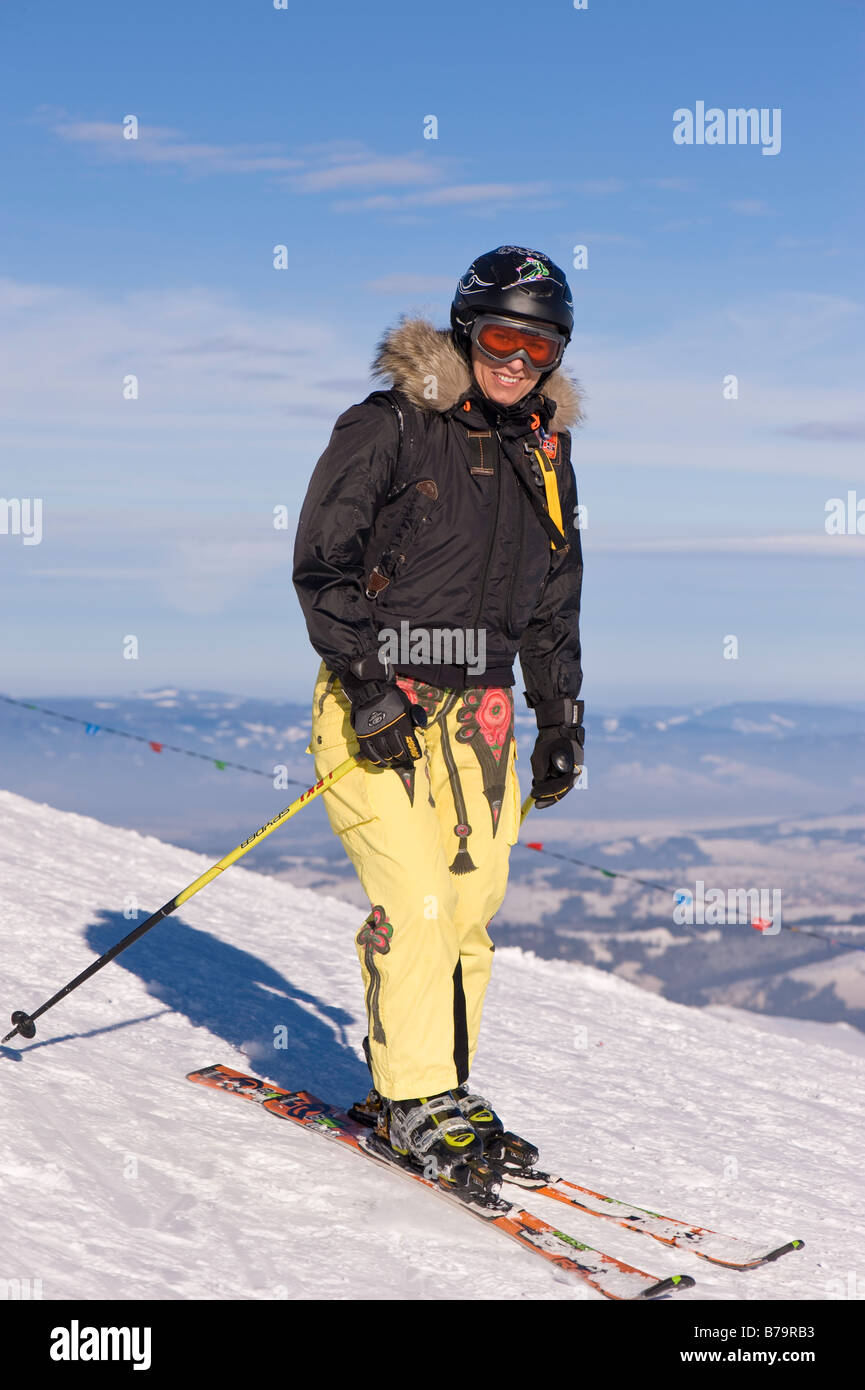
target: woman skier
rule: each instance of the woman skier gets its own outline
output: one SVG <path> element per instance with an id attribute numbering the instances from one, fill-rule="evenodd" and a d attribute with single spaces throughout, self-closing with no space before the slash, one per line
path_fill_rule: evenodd
<path id="1" fill-rule="evenodd" d="M 519 655 L 527 702 L 538 720 L 531 791 L 537 808 L 551 806 L 570 790 L 583 759 L 579 610 L 582 564 L 569 428 L 580 419 L 579 389 L 558 367 L 573 330 L 573 304 L 565 275 L 546 255 L 523 247 L 503 246 L 476 259 L 456 287 L 449 332 L 420 319 L 404 319 L 381 340 L 373 373 L 393 384 L 342 413 L 312 476 L 296 533 L 294 580 L 312 644 L 322 660 L 314 694 L 311 750 L 319 779 L 352 754 L 360 765 L 326 792 L 331 828 L 340 836 L 372 907 L 355 939 L 365 985 L 369 1033 L 365 1046 L 375 1088 L 361 1113 L 375 1118 L 378 1140 L 396 1160 L 434 1166 L 444 1181 L 461 1184 L 473 1160 L 496 1159 L 503 1126 L 489 1104 L 467 1088 L 494 949 L 487 929 L 505 894 L 510 849 L 519 835 L 520 796 L 515 767 L 513 661 Z"/>

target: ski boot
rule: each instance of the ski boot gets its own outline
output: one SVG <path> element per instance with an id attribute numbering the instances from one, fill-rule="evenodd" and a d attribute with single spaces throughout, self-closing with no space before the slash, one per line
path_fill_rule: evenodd
<path id="1" fill-rule="evenodd" d="M 468 1085 L 464 1084 L 457 1087 L 452 1093 L 462 1114 L 471 1124 L 484 1141 L 485 1153 L 488 1141 L 503 1133 L 504 1129 L 502 1122 L 485 1099 L 479 1095 L 470 1092 Z"/>
<path id="2" fill-rule="evenodd" d="M 446 1092 L 434 1097 L 400 1101 L 381 1099 L 378 1122 L 370 1138 L 375 1151 L 400 1165 L 418 1168 L 431 1179 L 462 1197 L 480 1204 L 492 1204 L 497 1200 L 502 1179 L 484 1159 L 483 1141 L 472 1125 L 464 1117 L 452 1094 Z"/>
<path id="3" fill-rule="evenodd" d="M 519 1173 L 533 1168 L 539 1156 L 537 1148 L 512 1132 L 505 1131 L 502 1122 L 484 1098 L 470 1092 L 467 1085 L 461 1085 L 453 1093 L 462 1114 L 483 1139 L 485 1160 L 503 1176 Z"/>
<path id="4" fill-rule="evenodd" d="M 504 1130 L 501 1120 L 483 1098 L 470 1092 L 465 1084 L 450 1093 L 458 1104 L 460 1111 L 483 1141 L 483 1159 L 503 1177 L 510 1177 L 520 1174 L 528 1178 L 538 1158 L 537 1148 L 516 1134 Z M 364 1127 L 375 1129 L 380 1123 L 384 1101 L 374 1086 L 363 1101 L 355 1102 L 348 1112 L 349 1116 Z"/>

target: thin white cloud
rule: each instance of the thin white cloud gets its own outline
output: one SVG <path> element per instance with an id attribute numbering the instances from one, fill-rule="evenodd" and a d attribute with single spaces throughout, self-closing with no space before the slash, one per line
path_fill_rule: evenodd
<path id="1" fill-rule="evenodd" d="M 865 419 L 856 421 L 812 421 L 780 427 L 776 433 L 789 437 L 810 441 L 830 442 L 858 442 L 865 441 Z"/>
<path id="2" fill-rule="evenodd" d="M 665 191 L 692 192 L 697 186 L 693 179 L 678 177 L 663 177 L 661 178 L 648 178 L 640 181 L 648 186 L 654 187 L 660 190 Z"/>
<path id="3" fill-rule="evenodd" d="M 588 196 L 601 196 L 623 192 L 628 186 L 625 180 L 613 177 L 602 179 L 585 180 L 577 182 L 574 186 L 578 192 Z"/>
<path id="4" fill-rule="evenodd" d="M 525 198 L 545 196 L 549 191 L 547 183 L 509 183 L 503 182 L 449 185 L 418 193 L 409 193 L 401 195 L 374 195 L 362 199 L 340 202 L 333 205 L 335 211 L 355 211 L 360 209 L 378 211 L 409 207 L 447 206 L 513 203 Z"/>
<path id="5" fill-rule="evenodd" d="M 382 154 L 357 141 L 333 141 L 305 146 L 289 155 L 274 144 L 226 145 L 190 140 L 184 132 L 170 127 L 149 125 L 142 120 L 137 139 L 125 139 L 120 122 L 75 121 L 62 116 L 52 118 L 51 129 L 61 140 L 90 150 L 100 157 L 172 167 L 192 173 L 255 173 L 291 175 L 287 185 L 299 194 L 319 194 L 351 189 L 410 188 L 434 184 L 444 179 L 449 167 L 440 161 L 432 162 L 416 151 L 403 154 Z M 450 161 L 451 172 L 457 161 Z"/>
<path id="6" fill-rule="evenodd" d="M 187 510 L 136 508 L 134 513 L 95 506 L 86 511 L 67 509 L 58 503 L 51 527 L 32 563 L 27 563 L 28 582 L 94 583 L 131 586 L 160 600 L 166 608 L 192 614 L 218 613 L 268 576 L 290 575 L 296 515 L 289 515 L 287 529 L 277 531 L 265 506 L 253 514 L 191 513 Z M 45 502 L 50 517 L 55 506 L 50 495 Z M 129 564 L 129 550 L 135 549 L 134 562 Z"/>
<path id="7" fill-rule="evenodd" d="M 863 305 L 849 296 L 802 291 L 792 291 L 775 297 L 770 301 L 743 302 L 728 309 L 726 317 L 734 330 L 739 334 L 745 349 L 751 352 L 758 341 L 775 360 L 792 348 L 797 352 L 810 351 L 821 345 L 848 322 L 862 315 Z"/>
<path id="8" fill-rule="evenodd" d="M 166 127 L 150 127 L 142 121 L 138 138 L 134 140 L 124 138 L 120 123 L 61 120 L 53 125 L 54 134 L 68 143 L 84 146 L 104 157 L 183 168 L 191 172 L 285 173 L 302 167 L 303 161 L 280 153 L 271 145 L 222 145 L 189 141 L 179 131 Z"/>
<path id="9" fill-rule="evenodd" d="M 436 182 L 441 176 L 438 168 L 418 155 L 411 154 L 402 156 L 367 156 L 363 158 L 353 158 L 322 168 L 308 171 L 291 180 L 292 187 L 299 192 L 315 193 L 358 188 L 424 185 Z"/>
<path id="10" fill-rule="evenodd" d="M 549 208 L 551 187 L 547 182 L 454 182 L 454 174 L 465 159 L 430 158 L 422 152 L 384 153 L 369 148 L 360 141 L 338 140 L 305 145 L 288 154 L 274 144 L 226 145 L 190 140 L 184 132 L 168 126 L 150 126 L 142 120 L 137 140 L 125 139 L 120 122 L 78 121 L 52 112 L 49 126 L 63 142 L 88 149 L 102 158 L 137 161 L 198 174 L 227 173 L 286 175 L 284 183 L 299 195 L 324 195 L 366 189 L 367 196 L 334 203 L 333 211 L 404 212 L 411 209 L 464 206 L 469 212 L 509 205 L 522 199 L 544 197 Z M 576 181 L 569 186 L 578 194 L 599 198 L 624 191 L 628 183 L 617 177 Z"/>
<path id="11" fill-rule="evenodd" d="M 818 255 L 833 257 L 841 254 L 841 248 L 826 242 L 825 238 L 811 237 L 807 238 L 785 235 L 775 239 L 774 245 L 780 249 L 804 251 Z"/>
<path id="12" fill-rule="evenodd" d="M 363 159 L 369 156 L 369 146 L 361 140 L 342 137 L 335 137 L 330 139 L 310 142 L 297 147 L 297 154 L 305 160 L 319 164 L 324 161 L 338 163 L 353 159 Z"/>
<path id="13" fill-rule="evenodd" d="M 0 342 L 0 415 L 9 448 L 54 450 L 60 437 L 66 457 L 79 445 L 90 454 L 90 478 L 98 460 L 114 455 L 113 469 L 129 469 L 135 456 L 160 450 L 159 440 L 194 441 L 184 471 L 203 449 L 222 449 L 235 430 L 239 450 L 244 429 L 252 440 L 286 435 L 285 411 L 293 410 L 291 434 L 299 432 L 294 420 L 307 420 L 304 433 L 318 433 L 323 415 L 333 419 L 349 402 L 333 391 L 314 388 L 315 380 L 358 378 L 366 374 L 371 346 L 356 350 L 334 322 L 285 312 L 283 305 L 264 311 L 249 308 L 232 295 L 193 290 L 107 294 L 57 286 L 27 286 L 0 279 L 0 313 L 5 323 Z M 138 378 L 138 400 L 123 399 L 123 381 L 128 375 Z M 45 380 L 53 383 L 46 409 Z"/>
<path id="14" fill-rule="evenodd" d="M 260 527 L 256 535 L 238 536 L 236 525 L 229 530 L 225 523 L 176 542 L 168 552 L 166 568 L 155 576 L 165 604 L 191 614 L 217 613 L 250 588 L 258 584 L 266 573 L 284 570 L 287 582 L 292 566 L 292 545 L 288 537 L 292 536 L 297 521 L 292 519 L 290 531 L 279 533 Z"/>
<path id="15" fill-rule="evenodd" d="M 565 362 L 589 390 L 587 428 L 577 439 L 576 456 L 590 466 L 739 473 L 837 478 L 839 464 L 855 469 L 853 450 L 862 444 L 836 432 L 830 443 L 798 428 L 802 421 L 848 423 L 862 420 L 861 380 L 864 369 L 860 325 L 863 309 L 853 298 L 793 292 L 748 297 L 690 313 L 685 304 L 655 331 L 616 336 L 585 335 L 578 326 Z M 738 381 L 738 399 L 725 399 L 725 384 L 731 373 Z"/>
<path id="16" fill-rule="evenodd" d="M 770 556 L 819 556 L 825 558 L 862 560 L 865 556 L 865 536 L 829 535 L 820 532 L 779 535 L 741 535 L 723 536 L 694 533 L 693 526 L 687 536 L 618 536 L 608 532 L 588 535 L 585 546 L 593 553 L 739 553 Z"/>
<path id="17" fill-rule="evenodd" d="M 104 583 L 126 582 L 138 585 L 152 580 L 154 575 L 153 567 L 132 568 L 116 566 L 110 563 L 102 567 L 61 566 L 56 568 L 32 566 L 28 569 L 28 579 L 59 579 L 65 581 L 83 580 Z"/>
<path id="18" fill-rule="evenodd" d="M 730 210 L 746 216 L 765 216 L 770 215 L 771 209 L 764 199 L 741 199 L 729 202 L 725 206 Z"/>

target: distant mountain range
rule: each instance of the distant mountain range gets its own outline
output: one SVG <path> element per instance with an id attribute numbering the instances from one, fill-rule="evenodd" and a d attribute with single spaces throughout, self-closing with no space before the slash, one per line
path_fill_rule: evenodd
<path id="1" fill-rule="evenodd" d="M 840 810 L 845 799 L 865 807 L 865 708 L 745 702 L 708 708 L 654 707 L 612 715 L 590 712 L 587 717 L 587 808 L 593 817 L 666 816 L 693 819 Z M 176 744 L 209 756 L 243 762 L 270 774 L 275 764 L 290 763 L 301 780 L 308 780 L 311 759 L 303 755 L 311 726 L 309 705 L 230 696 L 220 692 L 165 690 L 111 698 L 33 697 L 36 703 L 96 725 L 110 725 L 165 744 Z M 96 807 L 130 805 L 131 759 L 143 747 L 102 733 L 89 737 L 71 724 L 0 702 L 0 737 L 4 760 L 0 775 L 6 785 L 43 787 L 76 800 L 71 809 L 84 809 L 93 793 Z M 167 752 L 158 765 L 149 757 L 134 763 L 139 808 L 159 805 L 168 784 L 183 798 L 192 765 Z M 530 753 L 534 728 L 532 713 L 524 710 L 517 717 L 520 753 Z M 68 785 L 69 770 L 86 754 L 88 787 Z M 207 818 L 208 809 L 195 800 L 189 807 Z"/>
<path id="2" fill-rule="evenodd" d="M 569 861 L 575 859 L 674 888 L 692 889 L 696 879 L 723 889 L 759 887 L 781 890 L 784 921 L 809 926 L 845 923 L 845 939 L 864 942 L 865 894 L 865 708 L 746 702 L 701 708 L 654 707 L 587 718 L 587 785 L 551 811 L 531 813 L 522 840 L 542 843 L 564 859 L 518 847 L 513 851 L 510 892 L 493 928 L 498 943 L 526 946 L 540 955 L 586 961 L 687 1003 L 718 1003 L 826 1021 L 845 1020 L 865 1029 L 865 952 L 844 952 L 790 931 L 766 938 L 746 927 L 690 928 L 673 923 L 670 895 Z M 34 697 L 34 702 L 91 725 L 89 734 L 81 725 L 0 701 L 0 784 L 31 799 L 78 812 L 219 857 L 313 781 L 308 706 L 201 691 L 165 690 L 107 698 Z M 364 905 L 359 885 L 318 801 L 249 855 L 248 866 Z M 529 786 L 534 717 L 526 710 L 517 715 L 519 766 L 524 795 Z M 168 750 L 174 744 L 211 759 L 242 763 L 267 775 L 242 772 Z M 154 741 L 164 751 L 104 731 L 109 726 Z M 271 779 L 280 765 L 294 781 L 277 791 Z M 182 885 L 166 885 L 165 897 Z"/>

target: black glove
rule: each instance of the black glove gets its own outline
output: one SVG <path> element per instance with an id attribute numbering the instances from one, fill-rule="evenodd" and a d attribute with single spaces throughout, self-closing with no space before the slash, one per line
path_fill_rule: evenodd
<path id="1" fill-rule="evenodd" d="M 376 654 L 357 659 L 340 679 L 351 704 L 351 723 L 358 739 L 359 757 L 384 766 L 409 765 L 422 756 L 422 749 L 415 733 L 416 726 L 426 726 L 427 714 L 419 705 L 413 704 L 400 688 L 388 667 L 381 663 Z"/>
<path id="2" fill-rule="evenodd" d="M 584 702 L 567 697 L 539 703 L 534 706 L 539 732 L 531 758 L 533 777 L 531 791 L 536 807 L 543 809 L 556 803 L 572 789 L 575 779 L 583 765 L 584 730 L 582 726 Z"/>

